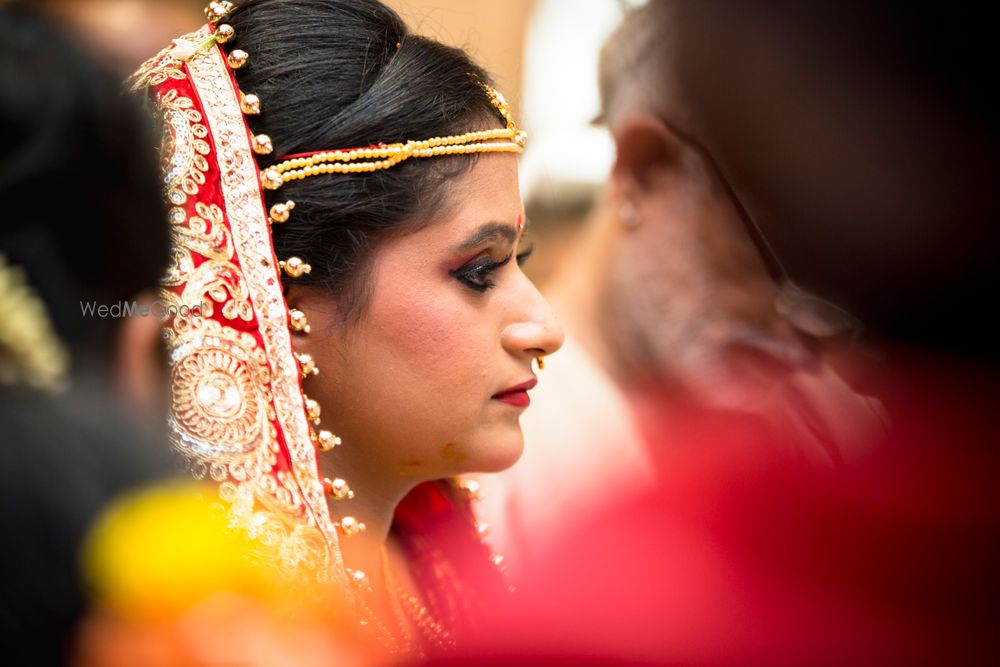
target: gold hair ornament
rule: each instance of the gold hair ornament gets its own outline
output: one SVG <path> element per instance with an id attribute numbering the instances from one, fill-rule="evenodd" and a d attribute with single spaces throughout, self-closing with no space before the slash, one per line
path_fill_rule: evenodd
<path id="1" fill-rule="evenodd" d="M 4 254 L 0 253 L 0 339 L 0 385 L 11 385 L 22 384 L 49 391 L 59 391 L 65 389 L 68 379 L 69 356 L 53 327 L 44 303 L 26 280 L 23 270 L 8 263 Z"/>
<path id="2" fill-rule="evenodd" d="M 461 134 L 389 144 L 377 144 L 361 148 L 319 151 L 286 156 L 282 161 L 264 170 L 261 175 L 263 187 L 275 191 L 288 182 L 323 174 L 365 173 L 388 169 L 410 158 L 424 158 L 451 155 L 482 153 L 522 153 L 525 147 L 526 133 L 517 129 L 506 101 L 500 93 L 487 84 L 482 84 L 493 105 L 505 122 L 506 127 L 468 132 Z"/>
<path id="3" fill-rule="evenodd" d="M 410 158 L 423 158 L 450 155 L 481 153 L 520 153 L 524 151 L 525 137 L 524 132 L 504 128 L 472 132 L 456 135 L 386 145 L 382 144 L 357 149 L 326 151 L 292 156 L 262 172 L 262 183 L 268 190 L 276 190 L 288 182 L 323 174 L 339 174 L 372 172 L 390 168 Z"/>

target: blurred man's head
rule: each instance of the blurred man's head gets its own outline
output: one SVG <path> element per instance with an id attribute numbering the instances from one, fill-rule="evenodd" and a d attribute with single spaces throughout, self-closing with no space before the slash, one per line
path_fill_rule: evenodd
<path id="1" fill-rule="evenodd" d="M 992 347 L 983 324 L 988 288 L 996 284 L 999 200 L 993 195 L 998 176 L 996 114 L 986 95 L 985 72 L 992 58 L 986 18 L 895 3 L 874 5 L 833 2 L 723 2 L 719 0 L 652 0 L 634 26 L 646 40 L 633 57 L 647 87 L 629 90 L 605 81 L 614 100 L 607 112 L 613 127 L 622 99 L 641 99 L 648 110 L 715 165 L 717 173 L 769 242 L 792 280 L 849 308 L 879 334 L 917 342 L 982 352 Z"/>
<path id="2" fill-rule="evenodd" d="M 68 349 L 74 372 L 118 373 L 128 393 L 146 402 L 154 381 L 159 326 L 155 317 L 102 316 L 96 311 L 86 311 L 91 305 L 108 307 L 153 295 L 167 263 L 169 242 L 157 173 L 154 136 L 137 102 L 126 96 L 117 77 L 94 64 L 89 56 L 31 9 L 12 6 L 0 9 L 0 195 L 5 213 L 0 220 L 0 249 L 44 301 L 57 335 Z"/>
<path id="3" fill-rule="evenodd" d="M 742 404 L 780 369 L 801 364 L 808 356 L 806 348 L 775 307 L 779 291 L 775 281 L 776 270 L 751 236 L 743 210 L 711 159 L 696 141 L 676 128 L 664 108 L 664 99 L 675 100 L 674 85 L 656 57 L 671 36 L 670 25 L 650 21 L 650 7 L 632 12 L 604 49 L 601 61 L 602 115 L 616 141 L 617 153 L 608 195 L 622 222 L 610 298 L 620 336 L 618 344 L 630 356 L 634 371 L 643 369 L 713 402 Z"/>

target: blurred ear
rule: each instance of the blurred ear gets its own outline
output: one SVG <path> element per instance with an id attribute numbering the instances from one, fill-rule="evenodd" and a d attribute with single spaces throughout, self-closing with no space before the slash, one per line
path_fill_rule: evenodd
<path id="1" fill-rule="evenodd" d="M 154 315 L 156 299 L 154 293 L 144 292 L 135 297 L 138 307 L 149 306 L 148 316 L 135 315 L 121 319 L 118 334 L 118 342 L 114 358 L 114 377 L 121 396 L 146 417 L 157 423 L 163 420 L 166 394 L 166 373 L 161 340 L 162 325 L 158 317 Z"/>
<path id="2" fill-rule="evenodd" d="M 638 196 L 646 193 L 654 188 L 660 176 L 675 165 L 679 157 L 681 145 L 676 136 L 660 119 L 648 114 L 631 114 L 618 119 L 612 130 L 616 145 L 616 160 L 612 170 L 611 179 L 613 188 L 626 195 Z"/>

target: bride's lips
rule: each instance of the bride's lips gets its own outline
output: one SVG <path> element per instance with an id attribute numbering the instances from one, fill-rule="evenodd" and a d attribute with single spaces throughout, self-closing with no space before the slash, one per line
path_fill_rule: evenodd
<path id="1" fill-rule="evenodd" d="M 533 378 L 523 383 L 505 389 L 493 395 L 491 398 L 518 407 L 527 407 L 530 403 L 530 398 L 527 392 L 536 386 L 537 382 L 537 378 Z"/>

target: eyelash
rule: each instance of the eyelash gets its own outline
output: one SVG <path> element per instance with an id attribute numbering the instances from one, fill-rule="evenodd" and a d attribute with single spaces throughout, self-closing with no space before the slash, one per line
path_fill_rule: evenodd
<path id="1" fill-rule="evenodd" d="M 487 257 L 475 260 L 464 266 L 448 273 L 465 285 L 477 292 L 484 293 L 495 286 L 495 282 L 489 278 L 493 272 L 507 265 L 515 257 L 512 253 L 500 261 L 493 261 Z M 530 247 L 516 256 L 516 261 L 520 267 L 532 253 L 534 247 Z"/>

